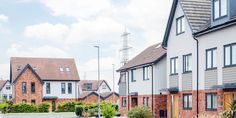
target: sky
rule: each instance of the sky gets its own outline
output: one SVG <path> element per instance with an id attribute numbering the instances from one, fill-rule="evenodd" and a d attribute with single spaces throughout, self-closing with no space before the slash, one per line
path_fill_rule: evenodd
<path id="1" fill-rule="evenodd" d="M 166 26 L 172 2 L 172 0 L 0 0 L 0 72 L 0 78 L 9 79 L 10 61 L 10 57 L 34 57 L 57 58 L 74 58 L 76 62 L 80 78 L 80 79 L 95 80 L 97 79 L 97 49 L 93 47 L 98 44 L 100 47 L 101 79 L 107 80 L 111 87 L 112 85 L 113 73 L 113 68 L 112 64 L 115 64 L 115 70 L 119 69 L 122 55 L 120 51 L 122 44 L 122 39 L 121 35 L 125 29 L 130 33 L 129 40 L 129 44 L 131 47 L 129 57 L 131 59 L 136 55 L 149 46 L 162 41 Z M 119 79 L 119 73 L 115 73 L 115 84 L 116 86 Z"/>

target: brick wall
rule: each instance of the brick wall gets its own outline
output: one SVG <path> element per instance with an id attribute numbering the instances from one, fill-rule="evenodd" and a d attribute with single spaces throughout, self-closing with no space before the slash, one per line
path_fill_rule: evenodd
<path id="1" fill-rule="evenodd" d="M 35 75 L 33 73 L 28 67 L 15 83 L 13 88 L 14 94 L 13 102 L 16 103 L 21 103 L 23 99 L 27 100 L 28 103 L 31 103 L 31 100 L 35 100 L 36 104 L 38 104 L 42 102 L 42 85 Z M 26 82 L 26 93 L 24 94 L 22 94 L 22 82 Z M 31 82 L 35 82 L 35 92 L 33 95 L 31 92 Z"/>
<path id="2" fill-rule="evenodd" d="M 113 95 L 110 96 L 104 100 L 101 101 L 112 102 L 113 102 Z M 119 96 L 115 95 L 114 96 L 114 101 L 116 104 L 119 98 Z"/>

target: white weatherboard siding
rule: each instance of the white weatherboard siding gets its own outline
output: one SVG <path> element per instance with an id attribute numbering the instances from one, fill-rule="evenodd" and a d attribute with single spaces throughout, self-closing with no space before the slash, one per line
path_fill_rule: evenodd
<path id="1" fill-rule="evenodd" d="M 60 98 L 64 98 L 71 99 L 78 98 L 78 92 L 79 94 L 78 90 L 79 92 L 78 83 L 80 82 L 70 81 L 44 81 L 43 90 L 43 96 L 57 96 L 60 100 Z M 50 92 L 51 92 L 50 94 L 46 94 L 46 83 L 50 83 L 50 90 L 51 88 Z M 70 94 L 68 94 L 68 83 L 72 83 L 72 93 Z M 61 91 L 61 83 L 65 83 L 65 94 L 62 94 Z"/>
<path id="2" fill-rule="evenodd" d="M 223 74 L 222 70 L 224 66 L 224 45 L 230 44 L 232 43 L 236 43 L 236 27 L 235 25 L 217 31 L 206 34 L 202 36 L 198 37 L 199 43 L 199 76 L 200 82 L 199 80 L 200 88 L 201 89 L 205 89 L 204 82 L 205 73 L 206 65 L 206 49 L 217 47 L 217 70 L 218 72 L 217 77 L 219 77 L 215 79 L 219 79 L 217 81 L 218 85 L 222 85 L 223 82 L 222 77 L 223 79 L 222 72 Z"/>
<path id="3" fill-rule="evenodd" d="M 4 86 L 0 92 L 1 96 L 6 95 L 7 95 L 7 99 L 9 99 L 9 95 L 12 95 L 12 87 L 9 81 L 7 81 L 7 82 Z M 5 88 L 7 87 L 9 86 L 11 88 L 8 90 Z"/>
<path id="4" fill-rule="evenodd" d="M 154 71 L 153 69 L 154 75 L 154 80 L 153 78 L 154 84 L 154 94 L 160 94 L 161 91 L 159 90 L 165 89 L 167 86 L 166 70 L 167 69 L 166 64 L 166 57 L 161 60 L 161 61 L 154 65 Z M 163 92 L 162 93 L 163 95 Z"/>
<path id="5" fill-rule="evenodd" d="M 192 89 L 195 90 L 196 90 L 196 74 L 197 76 L 196 69 L 196 58 L 196 43 L 191 34 L 192 34 L 190 27 L 185 16 L 185 21 L 185 23 L 184 21 L 185 27 L 185 33 L 178 35 L 176 35 L 176 19 L 184 15 L 184 13 L 179 3 L 178 3 L 176 11 L 171 28 L 168 41 L 167 50 L 167 86 L 169 89 L 170 81 L 170 62 L 170 58 L 177 57 L 178 57 L 178 73 L 179 79 L 178 77 L 179 87 L 180 92 L 182 89 L 182 82 L 183 64 L 183 55 L 189 54 L 192 53 Z"/>
<path id="6" fill-rule="evenodd" d="M 111 91 L 105 82 L 103 82 L 99 88 L 101 94 L 102 93 L 107 92 L 111 92 Z M 102 87 L 105 86 L 105 88 Z"/>
<path id="7" fill-rule="evenodd" d="M 151 86 L 152 85 L 151 80 L 152 79 L 150 75 L 150 77 L 149 80 L 143 80 L 143 67 L 139 67 L 141 68 L 137 68 L 135 71 L 135 75 L 134 76 L 136 80 L 136 82 L 132 82 L 131 77 L 131 71 L 129 71 L 129 79 L 130 77 L 129 81 L 130 79 L 129 87 L 130 93 L 134 92 L 138 92 L 138 95 L 150 95 L 152 91 Z"/>

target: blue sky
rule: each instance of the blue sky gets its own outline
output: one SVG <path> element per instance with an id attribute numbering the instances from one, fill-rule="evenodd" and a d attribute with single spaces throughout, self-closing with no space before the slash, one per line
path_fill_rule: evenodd
<path id="1" fill-rule="evenodd" d="M 167 21 L 172 1 L 173 0 L 0 0 L 0 35 L 1 39 L 0 48 L 0 52 L 1 56 L 0 61 L 0 78 L 9 79 L 9 60 L 11 56 L 38 57 L 70 57 L 75 58 L 81 79 L 96 79 L 97 60 L 96 49 L 92 46 L 96 45 L 100 45 L 101 49 L 101 78 L 107 80 L 111 85 L 112 81 L 112 64 L 115 64 L 116 69 L 120 68 L 121 55 L 119 51 L 122 44 L 122 40 L 120 36 L 126 27 L 131 34 L 130 36 L 129 43 L 132 47 L 130 51 L 130 59 L 147 47 L 156 43 L 161 42 Z M 119 74 L 116 74 L 116 79 L 118 82 Z"/>

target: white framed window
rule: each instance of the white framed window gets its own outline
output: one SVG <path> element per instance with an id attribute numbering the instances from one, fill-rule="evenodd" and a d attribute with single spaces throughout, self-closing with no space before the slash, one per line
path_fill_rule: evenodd
<path id="1" fill-rule="evenodd" d="M 234 44 L 225 45 L 224 48 L 224 66 L 231 66 L 236 65 L 236 43 L 232 43 Z"/>
<path id="2" fill-rule="evenodd" d="M 227 0 L 213 0 L 213 8 L 214 12 L 213 10 L 214 14 L 212 15 L 214 15 L 214 19 L 218 19 L 227 15 Z"/>
<path id="3" fill-rule="evenodd" d="M 11 88 L 11 86 L 7 85 L 6 88 L 6 90 L 10 90 Z"/>
<path id="4" fill-rule="evenodd" d="M 184 74 L 186 72 L 191 72 L 192 70 L 192 54 L 187 54 L 189 55 L 184 55 L 183 58 L 183 70 Z"/>
<path id="5" fill-rule="evenodd" d="M 170 61 L 170 73 L 171 75 L 178 74 L 178 57 L 173 57 L 175 58 L 171 58 Z"/>
<path id="6" fill-rule="evenodd" d="M 84 87 L 85 86 L 87 90 L 92 90 L 92 83 L 84 83 Z"/>
<path id="7" fill-rule="evenodd" d="M 217 68 L 217 48 L 210 48 L 212 49 L 207 49 L 206 52 L 206 69 L 213 69 Z"/>
<path id="8" fill-rule="evenodd" d="M 66 87 L 65 83 L 61 83 L 61 94 L 65 94 L 66 91 Z"/>
<path id="9" fill-rule="evenodd" d="M 147 67 L 143 67 L 143 80 L 149 80 L 151 77 L 151 66 L 145 66 Z"/>
<path id="10" fill-rule="evenodd" d="M 59 68 L 60 72 L 63 72 L 65 70 L 61 67 Z"/>
<path id="11" fill-rule="evenodd" d="M 67 66 L 66 71 L 69 72 L 70 70 L 69 66 L 68 68 Z"/>
<path id="12" fill-rule="evenodd" d="M 182 16 L 176 19 L 176 33 L 177 35 L 181 34 L 185 32 L 185 23 L 184 16 Z"/>

